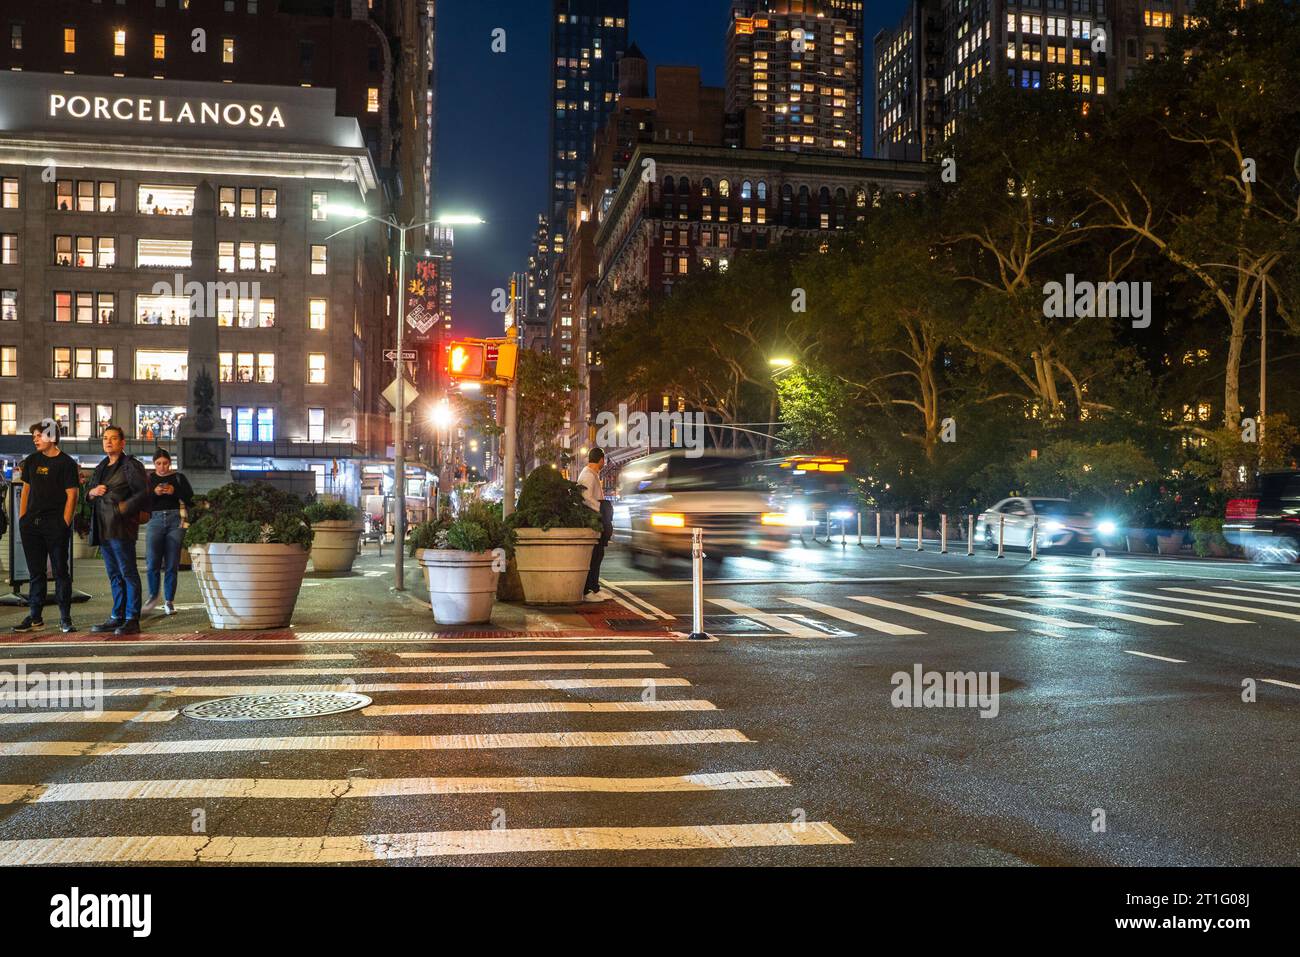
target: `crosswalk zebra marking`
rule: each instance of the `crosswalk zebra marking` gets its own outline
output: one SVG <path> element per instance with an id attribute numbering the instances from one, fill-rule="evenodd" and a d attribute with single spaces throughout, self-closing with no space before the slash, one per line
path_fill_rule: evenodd
<path id="1" fill-rule="evenodd" d="M 558 649 L 554 650 L 511 650 L 448 652 L 394 652 L 396 657 L 406 659 L 449 659 L 472 658 L 501 658 L 591 656 L 653 656 L 653 651 L 642 649 L 577 650 Z"/>
<path id="2" fill-rule="evenodd" d="M 1113 598 L 1108 595 L 1101 596 L 1085 593 L 1063 591 L 1058 593 L 1064 596 L 1075 598 L 1094 600 L 1101 598 L 1109 603 L 1127 607 L 1134 607 L 1163 612 L 1168 614 L 1232 624 L 1256 624 L 1246 619 L 1232 618 L 1207 612 L 1203 612 L 1143 602 Z"/>
<path id="3" fill-rule="evenodd" d="M 852 600 L 908 613 L 983 632 L 1009 632 L 1013 630 L 1003 626 L 979 621 L 926 608 L 908 605 L 871 596 L 848 596 Z"/>
<path id="4" fill-rule="evenodd" d="M 362 799 L 386 797 L 506 793 L 682 793 L 791 787 L 790 781 L 773 770 L 749 770 L 652 777 L 546 776 L 313 779 L 258 778 L 139 780 L 65 783 L 0 785 L 0 804 L 38 804 L 104 800 L 219 799 L 297 800 L 302 799 Z"/>
<path id="5" fill-rule="evenodd" d="M 1204 594 L 1250 602 L 1255 602 L 1291 608 L 1300 608 L 1300 595 L 1295 596 L 1296 600 L 1286 601 L 1279 600 L 1280 597 L 1291 597 L 1280 592 L 1229 586 L 1214 586 L 1219 591 L 1202 591 L 1184 590 L 1189 593 Z M 1223 590 L 1250 593 L 1246 595 L 1222 595 L 1218 592 Z M 1251 597 L 1256 594 L 1274 596 L 1271 598 L 1263 598 Z"/>
<path id="6" fill-rule="evenodd" d="M 1300 690 L 1300 684 L 1285 681 L 1277 679 L 1260 679 L 1265 683 L 1292 689 Z"/>
<path id="7" fill-rule="evenodd" d="M 361 709 L 361 714 L 366 716 L 446 715 L 576 713 L 622 713 L 710 711 L 718 709 L 710 701 L 696 699 L 644 701 L 640 700 L 587 702 L 579 701 L 551 702 L 440 703 L 385 705 L 374 705 Z"/>
<path id="8" fill-rule="evenodd" d="M 95 692 L 106 697 L 149 697 L 161 695 L 214 698 L 231 696 L 291 693 L 354 692 L 366 694 L 421 691 L 556 690 L 599 688 L 644 688 L 648 683 L 657 688 L 690 686 L 690 682 L 684 678 L 650 676 L 638 678 L 576 679 L 531 679 L 464 682 L 360 683 L 211 686 L 168 686 L 108 688 Z M 30 697 L 30 691 L 0 692 L 0 701 L 14 701 Z"/>
<path id="9" fill-rule="evenodd" d="M 304 662 L 308 661 L 355 660 L 355 655 L 348 653 L 323 653 L 319 654 L 284 655 L 272 654 L 213 654 L 179 655 L 102 655 L 16 658 L 0 655 L 0 666 L 41 666 L 55 664 L 177 663 L 195 661 Z"/>
<path id="10" fill-rule="evenodd" d="M 149 711 L 59 711 L 13 712 L 0 714 L 0 725 L 32 724 L 43 723 L 154 723 L 172 721 L 179 712 L 175 710 L 151 710 Z"/>
<path id="11" fill-rule="evenodd" d="M 1159 626 L 1177 626 L 1181 623 L 1151 618 L 1117 611 L 1073 604 L 1054 599 L 1038 598 L 997 593 L 988 593 L 986 597 L 1015 601 L 1046 607 L 1094 615 L 1105 618 L 1113 618 L 1143 624 Z"/>
<path id="12" fill-rule="evenodd" d="M 797 596 L 782 595 L 781 600 L 813 610 L 848 623 L 854 624 L 877 631 L 896 636 L 913 635 L 923 635 L 924 632 L 860 614 L 817 601 Z"/>
<path id="13" fill-rule="evenodd" d="M 117 741 L 30 741 L 0 742 L 0 757 L 74 756 L 83 757 L 155 756 L 170 755 L 281 751 L 416 751 L 665 746 L 753 743 L 736 729 L 683 729 L 660 731 L 581 731 L 430 735 L 353 734 L 123 742 Z"/>
<path id="14" fill-rule="evenodd" d="M 1223 609 L 1243 613 L 1300 621 L 1300 614 L 1280 611 L 1243 605 L 1184 598 L 1180 598 L 1173 595 L 1143 593 L 1116 589 L 1116 593 L 1157 600 L 1164 602 L 1171 602 Z M 1162 591 L 1185 591 L 1182 589 L 1162 589 Z M 1191 593 L 1201 593 L 1195 591 Z M 1214 595 L 1218 593 L 1208 593 Z"/>
<path id="15" fill-rule="evenodd" d="M 1052 617 L 968 600 L 957 596 L 934 593 L 921 593 L 921 596 L 960 607 L 984 611 L 1073 629 L 1088 629 L 1094 627 L 1087 624 Z"/>
<path id="16" fill-rule="evenodd" d="M 661 670 L 670 667 L 662 662 L 584 662 L 515 663 L 450 665 L 386 666 L 311 669 L 289 668 L 279 669 L 271 668 L 165 671 L 104 671 L 105 680 L 180 678 L 229 678 L 331 675 L 408 674 L 441 674 L 552 670 L 575 671 L 610 670 Z"/>
<path id="17" fill-rule="evenodd" d="M 851 840 L 826 821 L 800 823 L 713 824 L 688 826 L 535 828 L 306 837 L 251 837 L 192 835 L 162 835 L 28 839 L 0 841 L 0 866 L 51 864 L 134 863 L 331 864 L 448 856 L 512 853 L 550 853 L 564 851 L 638 851 L 723 850 L 762 847 L 786 847 L 852 844 Z"/>
<path id="18" fill-rule="evenodd" d="M 808 638 L 812 637 L 827 638 L 825 633 L 799 623 L 793 622 L 776 614 L 764 613 L 755 608 L 735 600 L 722 598 L 713 598 L 708 601 L 732 612 L 752 619 L 771 628 L 782 632 L 791 637 Z"/>
<path id="19" fill-rule="evenodd" d="M 1170 663 L 1186 663 L 1185 660 L 1168 657 L 1144 652 L 1125 649 L 1123 652 L 1131 655 L 1158 660 Z"/>

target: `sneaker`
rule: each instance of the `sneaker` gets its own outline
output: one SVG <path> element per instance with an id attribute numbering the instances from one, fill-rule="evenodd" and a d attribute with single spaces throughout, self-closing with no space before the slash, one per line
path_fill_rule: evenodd
<path id="1" fill-rule="evenodd" d="M 600 591 L 586 593 L 583 598 L 583 601 L 589 603 L 598 603 L 608 600 L 604 593 Z"/>
<path id="2" fill-rule="evenodd" d="M 43 620 L 34 620 L 29 614 L 16 626 L 11 630 L 15 633 L 27 633 L 41 630 L 45 627 Z"/>
<path id="3" fill-rule="evenodd" d="M 91 632 L 95 634 L 114 633 L 124 623 L 120 620 L 111 618 L 106 621 L 92 627 Z"/>
<path id="4" fill-rule="evenodd" d="M 145 614 L 153 612 L 158 605 L 160 600 L 158 595 L 151 595 L 141 609 L 141 613 Z"/>
<path id="5" fill-rule="evenodd" d="M 116 628 L 113 633 L 118 636 L 134 634 L 139 634 L 141 631 L 138 618 L 132 618 L 125 621 Z"/>
<path id="6" fill-rule="evenodd" d="M 174 615 L 176 611 L 174 603 L 170 601 L 165 601 L 163 604 L 163 613 L 168 616 Z"/>
<path id="7" fill-rule="evenodd" d="M 70 618 L 61 619 L 60 626 L 61 633 L 67 634 L 76 632 L 77 630 L 74 624 Z"/>

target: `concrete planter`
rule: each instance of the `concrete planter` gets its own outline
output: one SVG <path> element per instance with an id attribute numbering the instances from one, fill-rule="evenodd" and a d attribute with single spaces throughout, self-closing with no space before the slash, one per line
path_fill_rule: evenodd
<path id="1" fill-rule="evenodd" d="M 1157 533 L 1157 550 L 1159 554 L 1178 554 L 1181 550 L 1184 543 L 1184 533 L 1180 531 Z"/>
<path id="2" fill-rule="evenodd" d="M 582 528 L 554 528 L 545 531 L 532 528 L 519 528 L 517 532 L 516 559 L 526 604 L 575 604 L 582 601 L 584 586 L 590 565 L 592 551 L 600 536 L 599 531 Z"/>
<path id="3" fill-rule="evenodd" d="M 329 520 L 312 524 L 313 540 L 310 554 L 313 570 L 320 573 L 343 573 L 350 572 L 358 552 L 360 537 L 364 527 L 360 523 L 343 520 Z"/>
<path id="4" fill-rule="evenodd" d="M 472 624 L 489 622 L 495 600 L 499 573 L 492 569 L 493 557 L 490 552 L 470 552 L 446 549 L 419 549 L 416 554 L 417 560 L 424 571 L 435 621 L 440 624 Z"/>
<path id="5" fill-rule="evenodd" d="M 211 544 L 189 548 L 193 568 L 212 627 L 225 630 L 252 630 L 288 627 L 307 566 L 308 551 L 294 545 L 270 544 Z"/>
<path id="6" fill-rule="evenodd" d="M 97 553 L 96 547 L 90 545 L 86 539 L 78 537 L 73 539 L 72 552 L 72 556 L 74 560 L 87 560 L 95 558 Z"/>

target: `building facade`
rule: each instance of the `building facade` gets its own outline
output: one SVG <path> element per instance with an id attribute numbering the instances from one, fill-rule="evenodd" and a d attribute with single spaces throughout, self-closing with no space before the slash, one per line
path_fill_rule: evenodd
<path id="1" fill-rule="evenodd" d="M 380 227 L 367 224 L 330 237 L 349 223 L 328 211 L 334 205 L 362 206 L 380 190 L 378 174 L 355 119 L 336 116 L 333 90 L 23 73 L 0 73 L 0 268 L 0 440 L 25 451 L 28 425 L 50 416 L 61 423 L 75 450 L 97 455 L 103 425 L 119 424 L 142 452 L 170 443 L 186 410 L 188 319 L 195 306 L 217 314 L 219 359 L 218 404 L 231 436 L 235 468 L 317 472 L 318 489 L 356 497 L 362 460 L 384 455 L 389 431 L 379 391 L 388 383 L 381 357 L 391 333 L 385 320 L 387 243 Z M 217 280 L 209 290 L 188 288 L 196 190 L 211 187 L 217 204 Z"/>
<path id="2" fill-rule="evenodd" d="M 728 27 L 726 61 L 726 111 L 736 116 L 753 108 L 762 127 L 758 143 L 761 148 L 859 157 L 862 153 L 863 44 L 861 3 L 829 0 L 733 0 L 731 20 Z"/>

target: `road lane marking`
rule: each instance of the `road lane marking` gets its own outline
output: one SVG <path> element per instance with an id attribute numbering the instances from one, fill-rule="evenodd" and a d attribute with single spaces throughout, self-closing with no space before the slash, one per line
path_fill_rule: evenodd
<path id="1" fill-rule="evenodd" d="M 555 650 L 516 650 L 445 652 L 394 652 L 395 657 L 410 659 L 510 658 L 522 657 L 606 656 L 653 656 L 653 652 L 645 649 L 575 650 L 557 649 Z"/>
<path id="2" fill-rule="evenodd" d="M 975 609 L 1022 619 L 1037 621 L 1066 628 L 1087 629 L 1094 627 L 1084 623 L 1080 623 L 988 604 L 971 601 L 960 597 L 935 593 L 919 593 L 924 597 L 961 607 Z"/>
<path id="3" fill-rule="evenodd" d="M 51 711 L 0 713 L 0 725 L 44 723 L 151 723 L 171 721 L 177 716 L 178 710 L 152 710 L 150 711 L 104 711 L 100 712 L 76 711 L 55 712 Z"/>
<path id="4" fill-rule="evenodd" d="M 1068 597 L 1092 600 L 1103 600 L 1108 603 L 1128 607 L 1134 607 L 1158 611 L 1168 614 L 1214 621 L 1222 623 L 1243 624 L 1256 624 L 1246 619 L 1233 618 L 1211 613 L 1171 607 L 1167 604 L 1161 605 L 1114 598 L 1108 595 L 1104 596 L 1092 594 L 1063 591 L 1058 594 Z"/>
<path id="5" fill-rule="evenodd" d="M 908 613 L 984 632 L 1009 632 L 1013 630 L 1003 626 L 987 623 L 926 608 L 899 603 L 871 596 L 847 596 L 852 600 Z"/>
<path id="6" fill-rule="evenodd" d="M 1300 684 L 1288 682 L 1277 679 L 1261 679 L 1262 682 L 1293 689 L 1300 690 Z"/>
<path id="7" fill-rule="evenodd" d="M 134 742 L 106 741 L 28 741 L 0 742 L 0 757 L 74 756 L 81 757 L 149 756 L 280 751 L 416 751 L 668 746 L 738 743 L 752 742 L 736 729 L 687 729 L 662 731 L 546 732 L 522 732 L 491 734 L 410 735 L 370 734 L 317 735 L 296 737 L 278 736 Z"/>
<path id="8" fill-rule="evenodd" d="M 437 703 L 382 705 L 374 705 L 361 709 L 360 713 L 365 716 L 529 714 L 572 712 L 583 713 L 662 712 L 710 711 L 718 709 L 710 701 L 694 699 L 644 701 L 638 700 L 623 701 L 507 702 L 485 703 Z"/>
<path id="9" fill-rule="evenodd" d="M 51 864 L 130 863 L 331 864 L 480 854 L 627 851 L 731 850 L 744 848 L 846 845 L 853 842 L 826 821 L 801 823 L 718 824 L 695 826 L 539 828 L 306 837 L 235 837 L 199 835 L 168 836 L 164 835 L 29 839 L 0 841 L 0 866 Z"/>
<path id="10" fill-rule="evenodd" d="M 1178 659 L 1137 651 L 1124 649 L 1124 653 L 1137 656 L 1173 663 L 1186 663 L 1185 660 Z"/>
<path id="11" fill-rule="evenodd" d="M 495 664 L 392 666 L 308 669 L 288 668 L 161 671 L 107 671 L 102 674 L 105 680 L 175 678 L 179 679 L 202 678 L 278 677 L 285 676 L 393 674 L 438 674 L 562 670 L 566 671 L 668 669 L 668 665 L 661 662 L 585 662 L 509 663 Z"/>
<path id="12" fill-rule="evenodd" d="M 668 620 L 674 620 L 676 616 L 669 615 L 661 609 L 627 589 L 602 578 L 601 582 L 602 586 L 622 595 L 635 604 L 642 607 L 651 614 L 651 617 Z"/>
<path id="13" fill-rule="evenodd" d="M 988 593 L 986 597 L 1022 602 L 1041 606 L 1094 615 L 1105 618 L 1113 618 L 1138 623 L 1162 626 L 1177 626 L 1182 623 L 1156 619 L 1110 610 L 1105 610 L 1089 606 L 1083 606 L 1062 602 L 1056 599 L 1038 598 L 997 593 Z"/>
<path id="14" fill-rule="evenodd" d="M 1116 593 L 1157 600 L 1164 602 L 1171 602 L 1223 609 L 1244 613 L 1300 621 L 1300 614 L 1242 605 L 1176 597 L 1172 595 L 1143 593 L 1117 589 Z"/>
<path id="15" fill-rule="evenodd" d="M 941 574 L 956 576 L 960 576 L 961 573 L 948 570 L 939 569 L 925 566 L 919 566 L 902 563 L 898 563 L 900 567 L 903 567 L 933 572 Z"/>
<path id="16" fill-rule="evenodd" d="M 807 638 L 827 638 L 826 634 L 802 624 L 790 621 L 777 614 L 764 613 L 748 605 L 731 599 L 714 598 L 709 601 L 736 614 L 749 618 L 792 637 Z"/>
<path id="17" fill-rule="evenodd" d="M 527 691 L 602 688 L 645 688 L 648 683 L 657 688 L 691 686 L 685 678 L 646 676 L 633 678 L 595 679 L 529 679 L 462 682 L 366 683 L 205 686 L 168 686 L 105 688 L 100 693 L 106 697 L 150 697 L 160 695 L 214 698 L 232 696 L 295 693 L 352 692 L 367 694 L 394 692 L 440 691 L 523 690 Z M 15 701 L 28 698 L 31 692 L 1 692 L 0 701 Z"/>
<path id="18" fill-rule="evenodd" d="M 773 770 L 750 770 L 653 777 L 537 776 L 495 777 L 303 779 L 255 778 L 143 780 L 70 783 L 0 785 L 0 804 L 33 804 L 104 800 L 199 799 L 355 799 L 450 794 L 531 793 L 681 793 L 790 787 L 790 781 Z"/>
<path id="19" fill-rule="evenodd" d="M 293 662 L 341 660 L 355 660 L 355 655 L 348 653 L 323 653 L 295 655 L 260 654 L 220 654 L 174 655 L 105 655 L 13 658 L 0 655 L 0 666 L 20 665 L 128 663 L 151 663 L 205 661 L 226 661 Z"/>
<path id="20" fill-rule="evenodd" d="M 891 623 L 802 597 L 785 595 L 779 596 L 781 600 L 804 607 L 843 621 L 892 635 L 923 635 L 923 632 L 904 626 Z"/>

